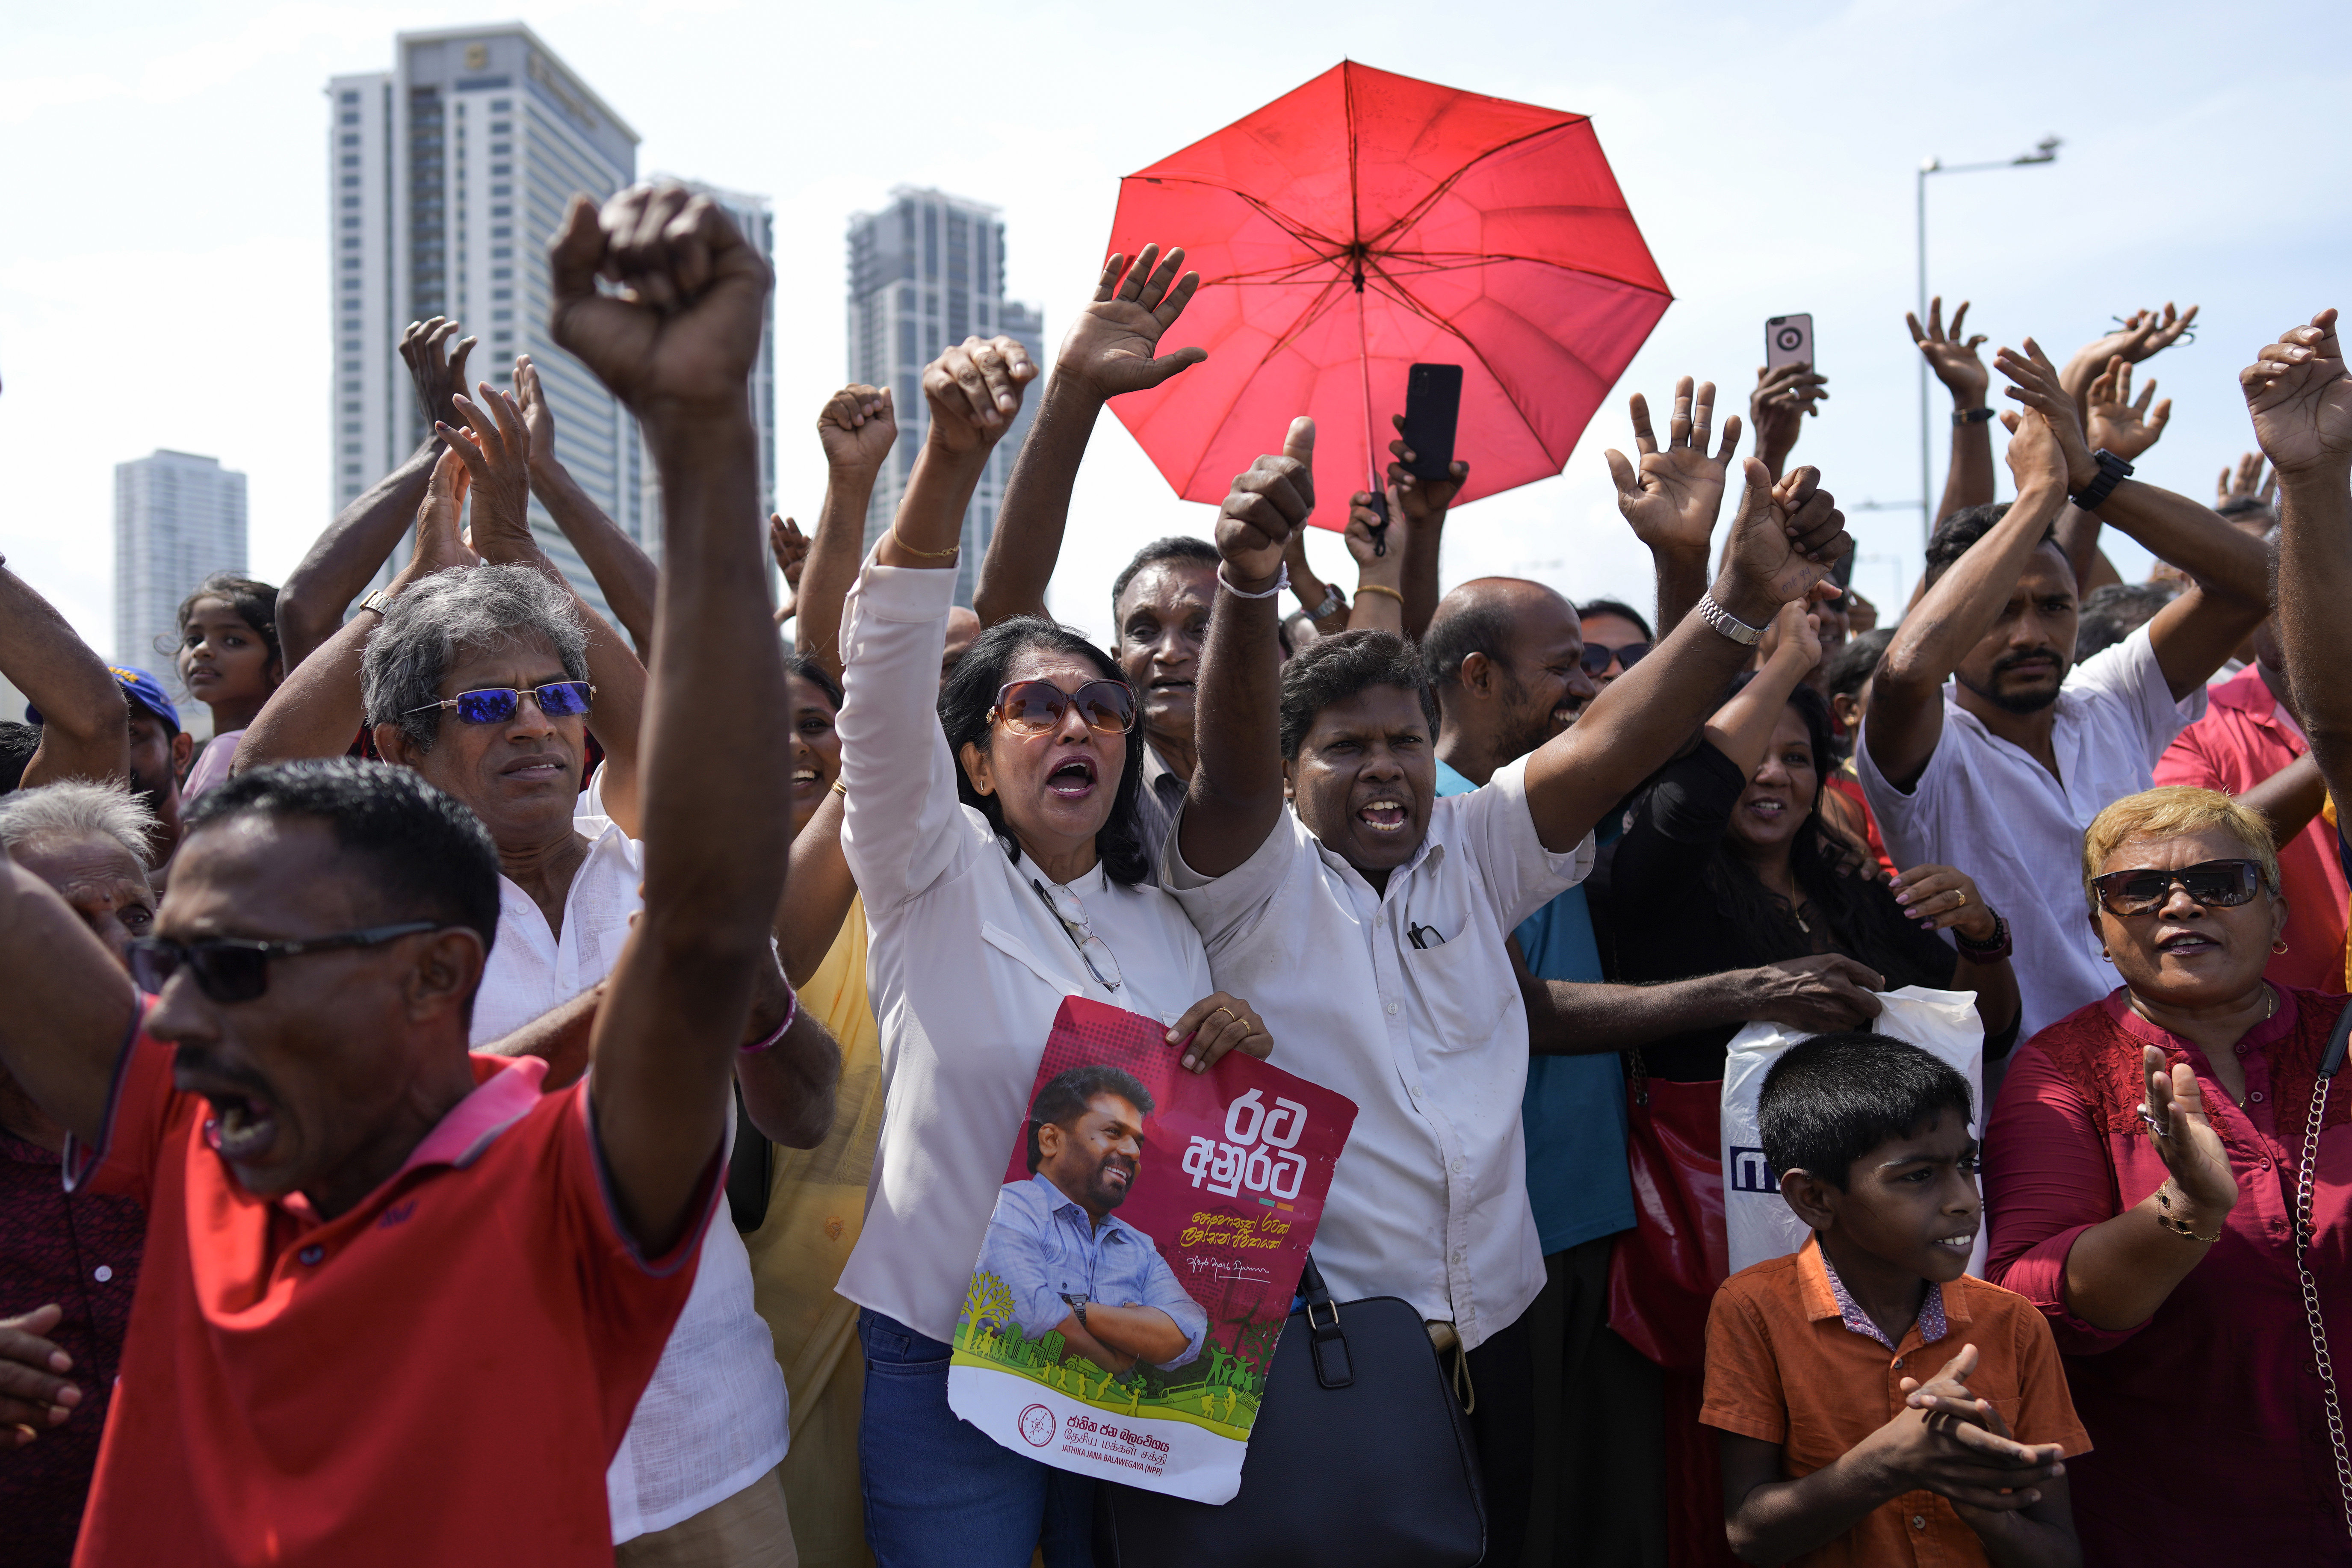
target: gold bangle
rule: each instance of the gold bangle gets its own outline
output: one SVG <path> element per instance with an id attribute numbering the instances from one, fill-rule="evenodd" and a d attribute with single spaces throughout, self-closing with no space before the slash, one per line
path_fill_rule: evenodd
<path id="1" fill-rule="evenodd" d="M 1360 584 L 1357 593 L 1360 599 L 1363 595 L 1380 595 L 1389 596 L 1402 605 L 1404 602 L 1402 595 L 1396 589 L 1380 584 Z"/>
<path id="2" fill-rule="evenodd" d="M 911 545 L 898 533 L 894 521 L 889 532 L 890 542 L 899 549 L 917 557 L 929 560 L 951 560 L 960 554 L 961 542 L 945 551 L 935 552 L 923 550 Z"/>
<path id="3" fill-rule="evenodd" d="M 845 781 L 837 776 L 831 785 L 831 793 L 841 796 L 845 799 L 847 793 Z"/>
<path id="4" fill-rule="evenodd" d="M 2210 1244 L 2219 1241 L 2222 1233 L 2218 1229 L 2212 1236 L 2198 1236 L 2187 1221 L 2174 1218 L 2170 1215 L 2171 1199 L 2166 1189 L 2175 1184 L 2168 1175 L 2166 1182 L 2159 1186 L 2157 1193 L 2162 1212 L 2158 1217 L 2159 1226 L 2193 1242 Z"/>

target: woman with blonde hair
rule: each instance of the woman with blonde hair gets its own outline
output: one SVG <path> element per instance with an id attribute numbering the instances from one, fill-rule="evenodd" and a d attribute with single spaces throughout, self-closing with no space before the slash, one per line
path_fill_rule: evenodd
<path id="1" fill-rule="evenodd" d="M 2040 1031 L 2014 1060 L 1990 1123 L 1984 1150 L 1991 1279 L 2035 1301 L 2051 1321 L 2094 1451 L 2068 1463 L 2084 1560 L 2208 1565 L 2218 1561 L 2352 1563 L 2352 1479 L 2329 1348 L 2352 1342 L 2352 1079 L 2336 1088 L 2323 1072 L 2347 999 L 2264 981 L 2286 914 L 2267 824 L 2225 795 L 2170 786 L 2125 797 L 2100 813 L 2085 834 L 2082 873 L 2088 916 L 2123 983 L 2113 994 Z"/>

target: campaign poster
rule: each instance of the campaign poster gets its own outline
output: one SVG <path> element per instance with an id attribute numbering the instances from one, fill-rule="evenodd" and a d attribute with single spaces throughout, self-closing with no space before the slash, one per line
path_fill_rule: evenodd
<path id="1" fill-rule="evenodd" d="M 1199 1076 L 1183 1070 L 1160 1021 L 1080 998 L 1064 1001 L 1044 1054 L 955 1332 L 948 1393 L 951 1408 L 1010 1449 L 1062 1468 L 1213 1504 L 1236 1492 L 1245 1447 L 1337 1161 L 1358 1110 L 1351 1100 L 1235 1051 Z"/>

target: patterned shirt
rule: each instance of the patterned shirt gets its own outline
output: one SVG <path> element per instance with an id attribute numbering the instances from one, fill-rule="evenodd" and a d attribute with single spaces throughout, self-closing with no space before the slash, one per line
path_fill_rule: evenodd
<path id="1" fill-rule="evenodd" d="M 1819 1259 L 1845 1329 L 1872 1339 L 1892 1352 L 1897 1348 L 1895 1341 L 1889 1338 L 1847 1290 L 1823 1250 Z M 1946 1337 L 1948 1332 L 1940 1283 L 1930 1281 L 1916 1322 L 1922 1343 L 1933 1343 Z"/>

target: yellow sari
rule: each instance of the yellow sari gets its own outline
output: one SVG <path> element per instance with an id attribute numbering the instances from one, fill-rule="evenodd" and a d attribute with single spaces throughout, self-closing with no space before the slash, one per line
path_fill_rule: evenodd
<path id="1" fill-rule="evenodd" d="M 824 1024 L 841 1046 L 843 1062 L 834 1128 L 814 1150 L 775 1149 L 772 1192 L 762 1226 L 743 1238 L 751 1261 L 757 1310 L 771 1328 L 790 1396 L 790 1450 L 781 1468 L 795 1542 L 803 1568 L 872 1568 L 866 1539 L 857 1455 L 864 1366 L 856 1334 L 856 1308 L 834 1289 L 861 1231 L 866 1191 L 882 1120 L 883 1100 L 878 1034 L 866 990 L 867 931 L 861 899 L 855 901 L 824 963 L 799 993 L 800 1002 Z"/>

